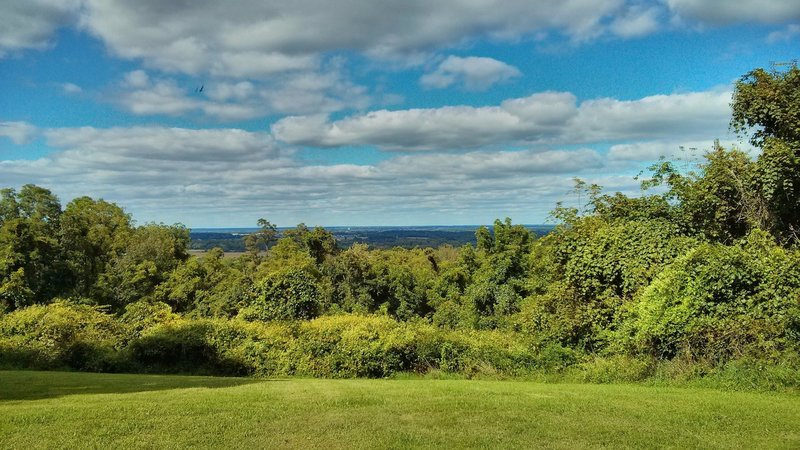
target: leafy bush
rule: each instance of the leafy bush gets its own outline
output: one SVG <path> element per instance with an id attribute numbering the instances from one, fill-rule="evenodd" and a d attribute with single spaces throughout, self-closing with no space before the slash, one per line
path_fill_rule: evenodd
<path id="1" fill-rule="evenodd" d="M 122 343 L 123 329 L 112 317 L 91 306 L 77 304 L 64 301 L 58 301 L 49 305 L 33 306 L 15 311 L 0 317 L 0 365 L 22 368 L 72 368 L 81 370 L 98 371 L 114 370 L 120 362 L 116 351 Z"/>
<path id="2" fill-rule="evenodd" d="M 416 330 L 387 317 L 373 316 L 348 316 L 326 317 L 300 324 L 290 352 L 295 363 L 294 372 L 306 375 L 336 377 L 382 377 L 398 371 L 410 370 L 414 366 Z"/>
<path id="3" fill-rule="evenodd" d="M 161 324 L 145 330 L 139 338 L 131 342 L 128 349 L 133 364 L 140 370 L 152 372 L 200 373 L 226 375 L 245 375 L 253 372 L 252 368 L 238 357 L 234 349 L 244 341 L 258 338 L 258 327 L 239 320 L 205 320 L 180 320 Z"/>
<path id="4" fill-rule="evenodd" d="M 170 306 L 164 303 L 142 300 L 126 305 L 124 313 L 119 317 L 119 321 L 126 326 L 129 337 L 134 338 L 139 337 L 143 331 L 154 326 L 176 320 L 180 317 L 172 312 Z"/>
<path id="5" fill-rule="evenodd" d="M 622 339 L 632 339 L 629 343 L 636 351 L 664 358 L 671 358 L 682 352 L 700 359 L 707 358 L 723 361 L 751 355 L 767 360 L 778 356 L 787 349 L 796 348 L 800 334 L 800 260 L 797 253 L 778 247 L 764 232 L 754 231 L 746 240 L 735 246 L 704 244 L 688 252 L 660 274 L 643 293 L 636 306 Z"/>
<path id="6" fill-rule="evenodd" d="M 321 303 L 319 288 L 315 282 L 304 272 L 296 270 L 290 270 L 273 273 L 267 276 L 256 288 L 255 298 L 250 305 L 240 310 L 239 316 L 247 320 L 258 320 L 265 321 L 276 320 L 309 319 L 315 317 L 320 313 Z"/>

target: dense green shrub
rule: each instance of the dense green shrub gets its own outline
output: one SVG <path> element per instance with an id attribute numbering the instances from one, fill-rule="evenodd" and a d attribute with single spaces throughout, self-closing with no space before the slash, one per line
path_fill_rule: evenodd
<path id="1" fill-rule="evenodd" d="M 388 317 L 370 316 L 330 316 L 299 324 L 295 339 L 292 344 L 291 355 L 295 365 L 294 369 L 296 373 L 318 376 L 349 377 L 359 376 L 380 377 L 396 372 L 412 369 L 416 358 L 415 347 L 416 328 L 402 324 Z"/>
<path id="2" fill-rule="evenodd" d="M 637 351 L 663 358 L 670 358 L 684 352 L 696 358 L 716 359 L 720 361 L 747 356 L 757 356 L 762 359 L 775 358 L 788 349 L 797 349 L 800 335 L 800 258 L 796 252 L 786 250 L 776 245 L 766 233 L 755 231 L 744 241 L 736 245 L 704 244 L 691 250 L 662 272 L 640 297 L 621 339 L 631 339 L 630 345 Z"/>
<path id="3" fill-rule="evenodd" d="M 579 295 L 589 299 L 613 296 L 624 299 L 630 299 L 641 289 L 646 286 L 663 267 L 696 243 L 692 240 L 681 236 L 678 227 L 665 220 L 617 220 L 609 222 L 594 217 L 584 219 L 556 234 L 555 247 L 558 262 L 563 265 L 565 279 L 569 281 Z"/>
<path id="4" fill-rule="evenodd" d="M 256 287 L 254 297 L 251 304 L 239 311 L 239 316 L 247 320 L 259 320 L 263 321 L 278 320 L 309 319 L 319 315 L 321 308 L 321 300 L 318 286 L 307 273 L 297 270 L 289 270 L 271 273 Z"/>
<path id="5" fill-rule="evenodd" d="M 124 334 L 122 326 L 111 316 L 100 311 L 95 307 L 62 301 L 58 301 L 48 305 L 33 306 L 15 311 L 0 317 L 0 365 L 23 368 L 71 368 L 81 370 L 101 371 L 114 370 L 120 362 L 117 355 Z"/>
<path id="6" fill-rule="evenodd" d="M 126 305 L 124 313 L 119 317 L 119 321 L 125 326 L 129 338 L 136 338 L 140 336 L 143 331 L 157 325 L 173 321 L 178 320 L 180 316 L 172 312 L 170 306 L 161 302 L 154 302 L 145 300 L 142 300 Z"/>
<path id="7" fill-rule="evenodd" d="M 201 320 L 177 320 L 161 324 L 145 330 L 140 337 L 132 341 L 127 349 L 133 364 L 140 370 L 151 372 L 203 373 L 226 375 L 245 375 L 253 372 L 253 368 L 240 358 L 234 350 L 244 341 L 257 339 L 259 327 L 240 320 L 203 319 Z"/>

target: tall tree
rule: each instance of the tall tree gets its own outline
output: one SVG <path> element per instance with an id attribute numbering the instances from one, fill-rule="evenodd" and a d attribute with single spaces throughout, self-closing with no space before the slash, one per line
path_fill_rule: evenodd
<path id="1" fill-rule="evenodd" d="M 278 231 L 276 225 L 263 218 L 259 218 L 257 222 L 260 229 L 254 233 L 245 236 L 244 240 L 246 249 L 257 261 L 260 251 L 267 252 L 271 243 L 277 240 Z"/>
<path id="2" fill-rule="evenodd" d="M 800 70 L 796 65 L 783 72 L 757 69 L 743 76 L 736 84 L 732 106 L 733 111 L 731 128 L 743 135 L 748 135 L 752 144 L 762 148 L 753 173 L 751 185 L 761 201 L 753 204 L 750 214 L 758 217 L 760 222 L 782 241 L 797 245 L 800 241 Z"/>
<path id="3" fill-rule="evenodd" d="M 99 296 L 97 282 L 108 269 L 110 262 L 123 253 L 133 232 L 130 216 L 115 204 L 100 200 L 95 200 L 88 197 L 80 197 L 70 202 L 66 207 L 61 217 L 60 227 L 62 248 L 65 262 L 72 278 L 72 293 L 78 297 L 95 298 Z"/>
<path id="4" fill-rule="evenodd" d="M 61 291 L 68 281 L 64 276 L 58 238 L 58 225 L 61 214 L 61 208 L 58 198 L 47 189 L 29 184 L 22 187 L 18 193 L 12 189 L 4 189 L 0 194 L 0 301 L 8 310 L 30 304 L 47 302 Z"/>

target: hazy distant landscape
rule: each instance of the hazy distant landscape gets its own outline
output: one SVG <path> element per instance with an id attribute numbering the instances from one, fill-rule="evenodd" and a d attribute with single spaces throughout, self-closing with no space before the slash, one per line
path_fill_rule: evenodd
<path id="1" fill-rule="evenodd" d="M 371 227 L 325 227 L 335 238 L 338 245 L 344 249 L 355 243 L 362 243 L 377 248 L 383 248 L 402 247 L 406 248 L 423 247 L 437 247 L 443 245 L 459 246 L 476 243 L 475 233 L 479 226 L 413 226 L 393 227 L 389 226 Z M 245 252 L 244 236 L 256 232 L 259 228 L 192 228 L 190 232 L 190 240 L 189 248 L 193 250 L 209 250 L 217 246 L 227 252 Z M 525 225 L 525 227 L 538 236 L 543 236 L 554 229 L 555 225 Z M 285 228 L 278 228 L 278 232 L 288 230 Z"/>

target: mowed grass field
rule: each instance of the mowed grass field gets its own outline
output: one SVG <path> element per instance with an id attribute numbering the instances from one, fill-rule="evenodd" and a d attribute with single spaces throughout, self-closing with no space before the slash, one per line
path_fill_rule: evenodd
<path id="1" fill-rule="evenodd" d="M 205 377 L 0 371 L 0 448 L 384 448 L 471 448 L 800 448 L 800 397 L 796 394 L 723 392 L 712 390 L 624 385 L 546 384 L 518 381 L 434 380 L 415 379 L 391 380 L 250 379 Z"/>

